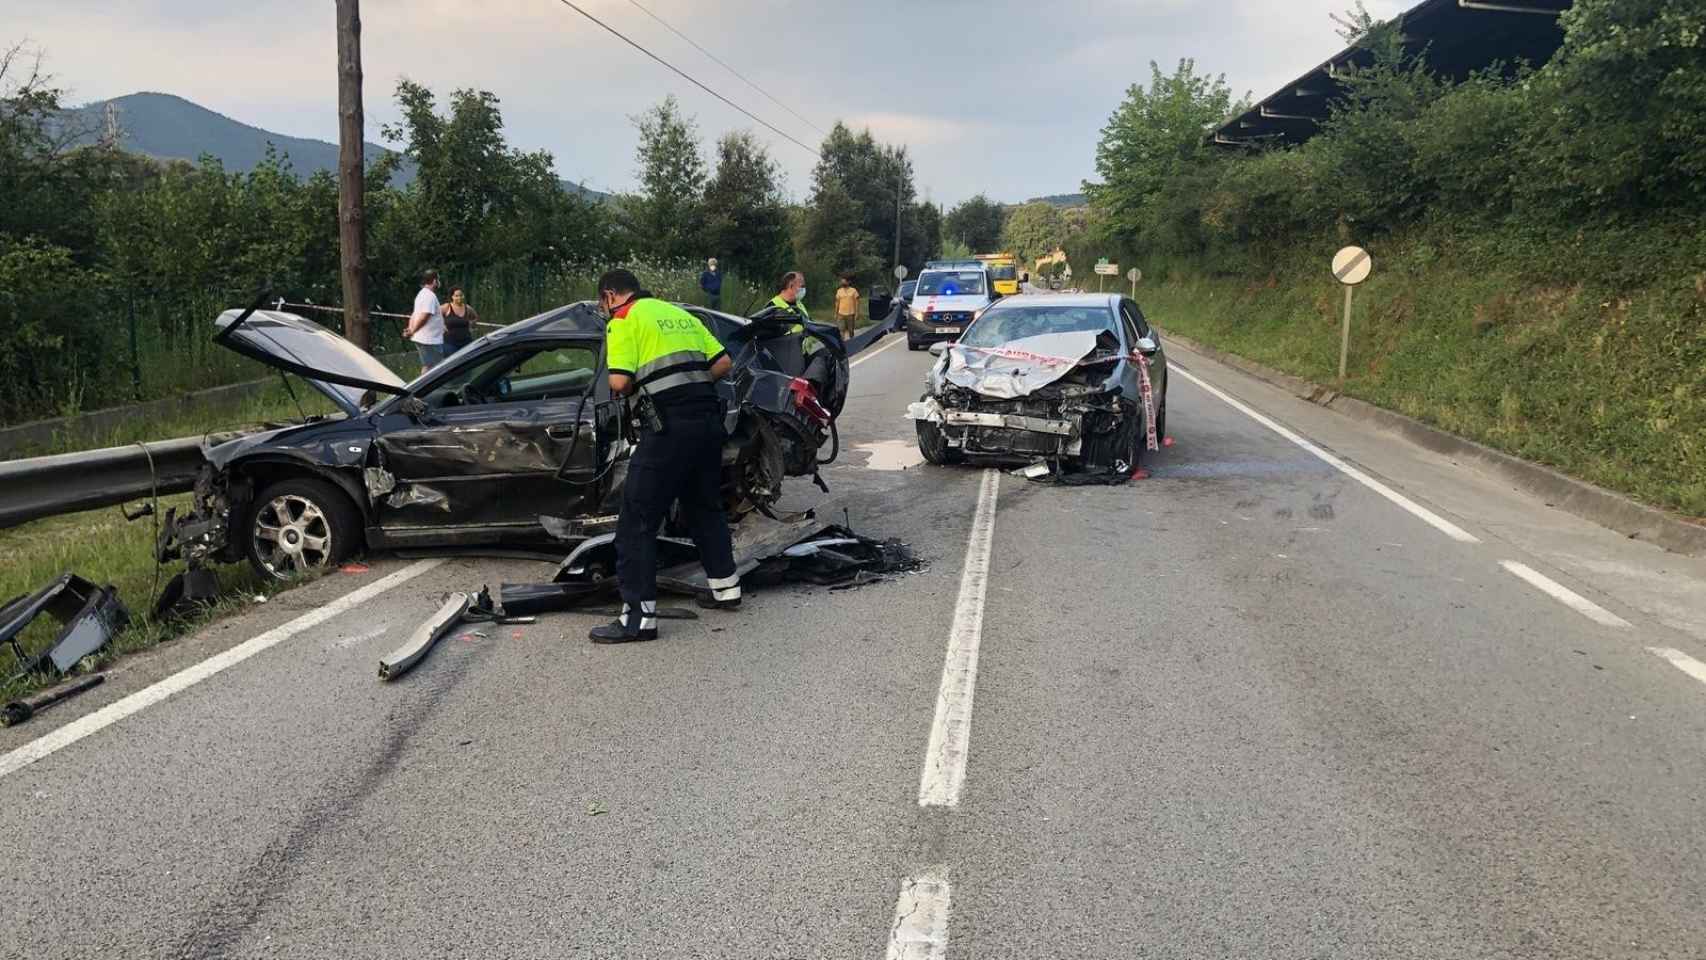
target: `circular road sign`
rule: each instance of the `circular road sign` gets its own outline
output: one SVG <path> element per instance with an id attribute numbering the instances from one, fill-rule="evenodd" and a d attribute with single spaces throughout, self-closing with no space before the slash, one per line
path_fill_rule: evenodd
<path id="1" fill-rule="evenodd" d="M 1363 282 L 1371 274 L 1372 260 L 1367 251 L 1357 246 L 1349 246 L 1340 250 L 1334 257 L 1332 263 L 1332 271 L 1336 280 L 1347 285 L 1354 285 Z"/>
<path id="2" fill-rule="evenodd" d="M 1128 270 L 1127 274 L 1127 278 L 1130 282 L 1135 283 L 1139 282 L 1143 276 L 1140 269 L 1134 267 Z"/>
<path id="3" fill-rule="evenodd" d="M 896 279 L 903 281 L 906 277 L 908 273 L 908 269 L 906 265 L 902 264 L 897 264 L 893 270 L 893 274 Z"/>

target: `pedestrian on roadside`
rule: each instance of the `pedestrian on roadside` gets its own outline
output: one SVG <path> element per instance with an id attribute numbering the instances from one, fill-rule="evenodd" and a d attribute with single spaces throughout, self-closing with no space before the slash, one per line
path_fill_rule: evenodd
<path id="1" fill-rule="evenodd" d="M 630 394 L 639 411 L 638 445 L 629 459 L 615 537 L 617 580 L 624 607 L 617 621 L 590 631 L 592 642 L 606 644 L 649 640 L 657 638 L 657 534 L 672 506 L 679 501 L 681 519 L 698 550 L 707 578 L 707 592 L 698 598 L 700 607 L 732 610 L 741 604 L 740 582 L 721 496 L 722 451 L 725 440 L 724 407 L 714 385 L 733 368 L 726 350 L 694 315 L 643 290 L 634 273 L 618 268 L 603 275 L 597 285 L 599 309 L 607 317 L 606 344 L 609 389 L 613 397 Z"/>
<path id="2" fill-rule="evenodd" d="M 718 268 L 718 262 L 716 258 L 708 258 L 707 263 L 707 269 L 700 274 L 699 283 L 701 288 L 708 298 L 708 306 L 714 310 L 720 310 L 721 292 L 723 278 Z"/>
<path id="3" fill-rule="evenodd" d="M 442 312 L 445 330 L 444 339 L 444 356 L 448 358 L 469 344 L 474 338 L 474 327 L 479 321 L 479 314 L 466 300 L 465 291 L 461 286 L 451 288 L 451 300 L 443 306 Z"/>
<path id="4" fill-rule="evenodd" d="M 856 333 L 860 294 L 854 286 L 851 275 L 843 275 L 835 296 L 835 303 L 837 323 L 844 336 L 850 338 Z"/>
<path id="5" fill-rule="evenodd" d="M 412 314 L 403 334 L 416 345 L 422 366 L 423 373 L 444 360 L 445 324 L 441 304 L 436 293 L 440 283 L 437 271 L 428 269 L 421 276 L 421 287 L 416 297 Z"/>

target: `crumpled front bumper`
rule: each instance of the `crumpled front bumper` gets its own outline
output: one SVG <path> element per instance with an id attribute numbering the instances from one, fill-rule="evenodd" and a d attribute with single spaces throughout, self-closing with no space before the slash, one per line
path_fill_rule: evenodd
<path id="1" fill-rule="evenodd" d="M 1014 413 L 966 410 L 942 405 L 937 398 L 931 397 L 908 405 L 906 418 L 938 424 L 949 447 L 972 457 L 1031 460 L 1040 457 L 1076 457 L 1082 451 L 1082 418 L 1070 416 L 1039 416 L 1032 413 Z"/>

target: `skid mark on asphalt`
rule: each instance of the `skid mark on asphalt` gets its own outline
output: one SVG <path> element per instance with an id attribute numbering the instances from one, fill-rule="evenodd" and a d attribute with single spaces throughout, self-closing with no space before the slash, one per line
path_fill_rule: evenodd
<path id="1" fill-rule="evenodd" d="M 379 595 L 443 564 L 443 559 L 420 561 L 358 589 L 334 601 L 198 663 L 57 729 L 0 757 L 0 777 L 13 773 L 250 658 L 309 629 L 358 607 Z"/>
<path id="2" fill-rule="evenodd" d="M 463 678 L 482 651 L 471 650 L 467 656 L 440 657 L 432 669 L 414 671 L 406 705 L 394 708 L 371 756 L 357 770 L 331 771 L 320 790 L 303 805 L 300 815 L 225 887 L 225 896 L 206 906 L 193 924 L 194 931 L 172 956 L 212 958 L 252 954 L 243 948 L 249 933 L 304 868 L 323 869 L 325 861 L 336 859 L 336 852 L 310 857 L 321 836 L 342 826 L 394 772 L 413 737 L 437 711 L 447 693 Z"/>

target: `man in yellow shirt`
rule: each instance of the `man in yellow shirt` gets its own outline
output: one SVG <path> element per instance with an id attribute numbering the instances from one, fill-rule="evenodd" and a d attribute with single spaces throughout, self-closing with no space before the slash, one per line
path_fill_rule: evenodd
<path id="1" fill-rule="evenodd" d="M 837 324 L 845 337 L 851 338 L 856 331 L 859 301 L 860 297 L 858 290 L 853 286 L 851 276 L 843 275 L 835 297 Z"/>

